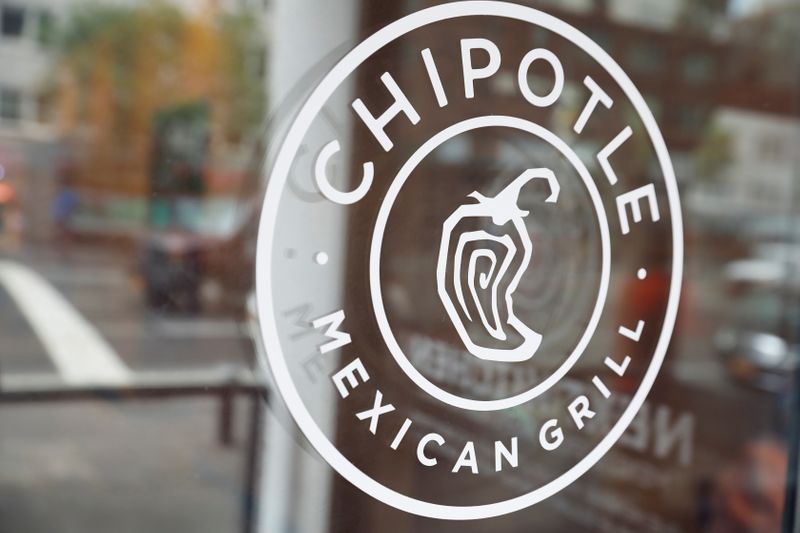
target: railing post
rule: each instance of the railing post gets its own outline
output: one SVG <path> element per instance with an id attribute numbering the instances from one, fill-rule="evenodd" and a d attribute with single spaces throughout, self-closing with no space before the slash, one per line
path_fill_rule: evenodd
<path id="1" fill-rule="evenodd" d="M 220 391 L 219 419 L 218 438 L 221 445 L 227 447 L 231 447 L 234 443 L 233 431 L 234 417 L 234 403 L 233 384 L 230 383 Z"/>
<path id="2" fill-rule="evenodd" d="M 261 459 L 261 444 L 263 440 L 263 431 L 264 409 L 267 400 L 260 390 L 255 390 L 250 393 L 251 403 L 250 420 L 244 464 L 245 471 L 244 476 L 243 512 L 242 533 L 256 533 L 257 523 L 258 495 L 259 491 L 257 485 L 260 478 Z"/>

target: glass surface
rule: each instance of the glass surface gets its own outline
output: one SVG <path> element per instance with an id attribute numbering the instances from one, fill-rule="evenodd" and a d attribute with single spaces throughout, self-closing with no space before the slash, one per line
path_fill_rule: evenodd
<path id="1" fill-rule="evenodd" d="M 640 111 L 601 62 L 559 32 L 519 21 L 466 16 L 417 28 L 383 46 L 331 89 L 297 142 L 285 173 L 275 171 L 311 93 L 359 43 L 396 20 L 444 2 L 363 0 L 99 1 L 32 0 L 0 7 L 0 532 L 425 532 L 544 531 L 765 533 L 797 529 L 800 285 L 798 186 L 800 182 L 800 4 L 795 0 L 525 0 L 517 3 L 546 12 L 585 34 L 629 76 L 661 131 L 674 171 L 679 213 L 667 201 L 667 174 Z M 591 469 L 551 497 L 510 514 L 481 520 L 437 520 L 396 509 L 336 470 L 284 399 L 289 380 L 321 433 L 352 465 L 385 487 L 421 501 L 450 505 L 483 505 L 529 492 L 566 471 L 601 443 L 635 396 L 657 350 L 675 270 L 674 222 L 683 221 L 683 276 L 675 327 L 651 391 L 626 431 Z M 489 39 L 502 55 L 497 70 L 465 83 L 462 39 Z M 524 86 L 542 96 L 558 76 L 540 60 L 518 76 L 523 57 L 537 47 L 551 51 L 563 66 L 564 88 L 556 102 L 534 106 Z M 333 190 L 354 191 L 370 162 L 375 173 L 368 192 L 351 203 L 331 201 L 317 177 L 320 154 L 333 138 L 340 142 L 325 168 Z M 383 124 L 390 148 L 369 127 L 355 100 L 376 118 L 395 101 L 383 74 L 388 72 L 420 120 L 403 111 Z M 657 203 L 641 202 L 644 223 L 620 218 L 618 194 L 653 182 Z M 543 174 L 525 181 L 503 213 L 527 212 L 505 220 L 490 208 L 526 170 L 545 168 L 558 177 L 559 195 Z M 371 376 L 344 396 L 333 378 L 358 356 Z M 326 321 L 338 309 L 353 340 L 324 351 Z M 615 188 L 597 153 L 628 125 L 632 131 L 610 160 L 621 186 Z M 590 77 L 608 93 L 615 106 L 600 104 L 579 129 Z M 405 164 L 440 131 L 483 116 L 487 121 L 431 145 L 412 169 Z M 542 423 L 554 418 L 563 430 L 564 445 L 550 453 L 540 446 Z M 495 441 L 508 447 L 518 437 L 520 466 L 497 472 Z M 541 390 L 508 410 L 473 411 L 451 404 L 485 405 Z M 579 428 L 566 405 L 584 394 L 595 413 Z M 425 448 L 437 465 L 424 465 L 416 444 L 434 431 L 446 443 Z M 458 235 L 480 236 L 463 247 L 463 270 L 450 270 Z M 475 442 L 480 473 L 458 463 L 466 442 Z M 396 410 L 369 419 L 377 387 Z M 503 361 L 517 346 L 530 347 L 537 332 L 535 358 Z M 439 93 L 420 52 L 426 48 L 439 71 Z M 489 64 L 491 54 L 478 46 L 471 57 L 476 68 Z M 578 355 L 559 380 L 549 381 L 572 352 Z M 391 446 L 405 417 L 414 422 L 406 436 Z M 525 120 L 512 128 L 491 118 L 501 115 Z M 256 289 L 256 279 L 271 286 L 269 302 Z M 274 371 L 278 353 L 286 362 L 286 376 Z M 260 217 L 275 221 L 267 242 Z M 608 213 L 605 234 L 595 196 Z M 502 277 L 519 267 L 518 284 Z M 530 241 L 531 262 L 518 259 Z M 526 326 L 510 328 L 514 315 Z"/>

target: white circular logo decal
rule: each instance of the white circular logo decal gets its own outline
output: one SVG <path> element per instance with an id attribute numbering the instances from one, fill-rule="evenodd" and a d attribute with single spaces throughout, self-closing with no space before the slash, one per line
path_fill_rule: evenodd
<path id="1" fill-rule="evenodd" d="M 676 318 L 682 272 L 682 227 L 676 180 L 664 141 L 644 100 L 620 67 L 586 35 L 544 12 L 504 2 L 466 0 L 425 9 L 382 28 L 348 53 L 314 89 L 287 131 L 270 174 L 259 232 L 256 269 L 258 308 L 267 362 L 282 399 L 310 443 L 341 476 L 374 498 L 408 513 L 448 520 L 483 519 L 518 511 L 550 497 L 579 478 L 611 449 L 642 406 L 665 357 Z"/>

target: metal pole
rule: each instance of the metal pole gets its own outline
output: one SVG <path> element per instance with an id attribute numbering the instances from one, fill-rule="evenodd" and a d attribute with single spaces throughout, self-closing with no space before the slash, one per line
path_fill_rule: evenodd
<path id="1" fill-rule="evenodd" d="M 264 413 L 264 407 L 266 403 L 266 391 L 255 391 L 250 394 L 251 399 L 250 420 L 244 464 L 244 484 L 242 533 L 256 533 L 257 519 L 258 481 L 260 477 Z"/>
<path id="2" fill-rule="evenodd" d="M 231 447 L 234 443 L 233 433 L 234 405 L 234 394 L 232 389 L 227 387 L 222 389 L 220 396 L 218 437 L 221 445 L 227 447 Z"/>

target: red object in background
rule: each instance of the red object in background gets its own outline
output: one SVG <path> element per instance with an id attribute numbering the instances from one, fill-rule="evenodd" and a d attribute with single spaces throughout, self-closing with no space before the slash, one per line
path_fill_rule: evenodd
<path id="1" fill-rule="evenodd" d="M 10 184 L 6 183 L 0 183 L 0 204 L 7 204 L 13 202 L 16 198 L 16 192 Z"/>
<path id="2" fill-rule="evenodd" d="M 730 465 L 720 473 L 718 480 L 718 503 L 720 516 L 712 531 L 727 532 L 769 533 L 780 530 L 782 516 L 788 459 L 787 450 L 783 444 L 769 440 L 751 442 L 744 449 L 737 462 Z"/>

